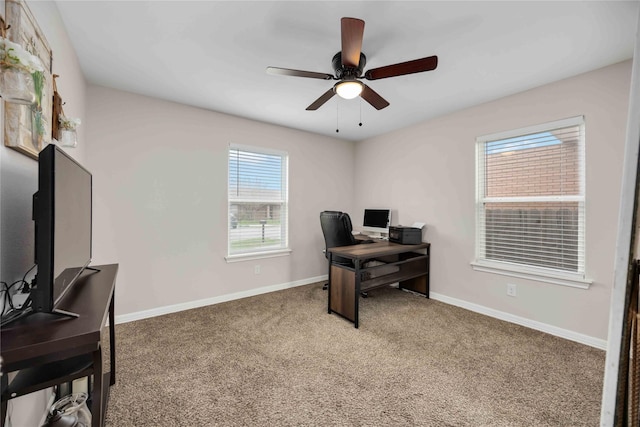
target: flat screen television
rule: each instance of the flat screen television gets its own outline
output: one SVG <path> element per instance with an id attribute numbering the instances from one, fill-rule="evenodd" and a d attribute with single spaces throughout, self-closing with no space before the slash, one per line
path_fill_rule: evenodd
<path id="1" fill-rule="evenodd" d="M 35 262 L 37 266 L 37 275 L 31 291 L 31 307 L 34 312 L 47 312 L 74 315 L 58 309 L 58 304 L 68 292 L 91 261 L 92 255 L 92 174 L 57 146 L 50 144 L 40 152 L 38 162 L 38 190 L 33 197 L 33 218 L 35 222 Z"/>
<path id="2" fill-rule="evenodd" d="M 385 233 L 388 234 L 388 231 L 391 220 L 391 209 L 364 209 L 363 229 L 364 231 L 371 234 L 381 234 Z"/>

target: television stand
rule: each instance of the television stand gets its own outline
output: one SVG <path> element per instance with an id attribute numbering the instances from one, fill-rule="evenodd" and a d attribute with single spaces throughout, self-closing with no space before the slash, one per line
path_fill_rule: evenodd
<path id="1" fill-rule="evenodd" d="M 100 266 L 100 272 L 80 277 L 76 286 L 72 287 L 59 304 L 65 311 L 78 313 L 78 318 L 62 322 L 47 322 L 45 316 L 50 313 L 37 312 L 13 323 L 10 328 L 4 328 L 0 330 L 2 346 L 0 353 L 3 360 L 1 367 L 1 426 L 4 426 L 8 400 L 84 377 L 93 376 L 91 398 L 92 427 L 100 427 L 104 425 L 104 419 L 109 393 L 109 386 L 115 384 L 116 360 L 114 310 L 115 281 L 118 268 L 117 264 Z M 109 339 L 109 353 L 110 371 L 103 371 L 103 348 L 101 338 L 103 334 Z M 107 317 L 109 326 L 107 335 L 105 328 Z M 15 373 L 10 382 L 8 373 Z"/>

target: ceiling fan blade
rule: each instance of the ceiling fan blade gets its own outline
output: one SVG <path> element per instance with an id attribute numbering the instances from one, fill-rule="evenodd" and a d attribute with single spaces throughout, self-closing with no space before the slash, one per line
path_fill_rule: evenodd
<path id="1" fill-rule="evenodd" d="M 355 18 L 342 17 L 341 22 L 342 54 L 342 66 L 349 67 L 357 68 L 359 64 L 364 30 L 365 21 Z"/>
<path id="2" fill-rule="evenodd" d="M 291 76 L 311 78 L 330 80 L 334 78 L 331 74 L 315 72 L 298 70 L 284 68 L 272 67 L 268 66 L 266 70 L 267 74 L 278 75 Z"/>
<path id="3" fill-rule="evenodd" d="M 429 57 L 423 58 L 396 64 L 381 67 L 368 70 L 363 77 L 368 80 L 373 80 L 397 76 L 428 71 L 434 70 L 438 64 L 438 56 L 431 56 Z"/>
<path id="4" fill-rule="evenodd" d="M 388 101 L 383 98 L 376 92 L 365 84 L 363 84 L 363 89 L 360 95 L 362 98 L 378 110 L 380 110 L 390 105 Z"/>
<path id="5" fill-rule="evenodd" d="M 333 88 L 331 88 L 322 95 L 319 98 L 305 109 L 309 111 L 316 110 L 320 107 L 335 95 Z"/>

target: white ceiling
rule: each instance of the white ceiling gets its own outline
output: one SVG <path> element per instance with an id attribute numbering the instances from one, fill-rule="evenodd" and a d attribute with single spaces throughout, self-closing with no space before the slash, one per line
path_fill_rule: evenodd
<path id="1" fill-rule="evenodd" d="M 88 82 L 265 122 L 351 140 L 361 140 L 428 119 L 632 58 L 640 2 L 602 1 L 533 2 L 383 1 L 298 1 L 56 1 Z M 359 99 L 345 101 L 336 96 L 315 112 L 304 109 L 335 83 L 323 80 L 267 75 L 266 66 L 332 73 L 331 59 L 340 49 L 340 17 L 358 17 L 366 22 L 362 49 L 367 58 L 367 69 L 434 55 L 439 56 L 439 67 L 434 71 L 367 82 L 369 86 L 390 102 L 390 106 L 379 111 Z"/>

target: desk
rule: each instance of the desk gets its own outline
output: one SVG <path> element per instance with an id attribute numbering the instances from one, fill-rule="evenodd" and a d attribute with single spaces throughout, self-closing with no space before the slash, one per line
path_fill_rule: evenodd
<path id="1" fill-rule="evenodd" d="M 329 282 L 328 291 L 328 313 L 334 312 L 353 322 L 355 327 L 359 327 L 359 293 L 398 282 L 401 289 L 406 289 L 421 293 L 429 299 L 430 243 L 423 243 L 412 245 L 405 245 L 384 241 L 378 241 L 374 243 L 337 247 L 328 249 Z M 353 260 L 354 267 L 333 264 L 332 259 L 334 255 Z M 363 267 L 364 261 L 379 261 L 385 264 L 371 267 Z"/>
<path id="2" fill-rule="evenodd" d="M 54 318 L 50 313 L 36 313 L 7 325 L 1 330 L 2 382 L 1 394 L 2 414 L 2 426 L 4 426 L 8 400 L 14 398 L 76 379 L 93 375 L 93 388 L 91 396 L 92 427 L 102 427 L 108 398 L 109 386 L 115 384 L 115 350 L 114 305 L 115 280 L 118 268 L 117 264 L 92 267 L 99 272 L 84 271 L 79 280 L 59 304 L 59 308 L 79 315 L 78 318 Z M 110 359 L 110 372 L 103 373 L 101 336 L 104 331 L 107 315 L 109 319 Z M 19 371 L 9 384 L 8 373 Z"/>

